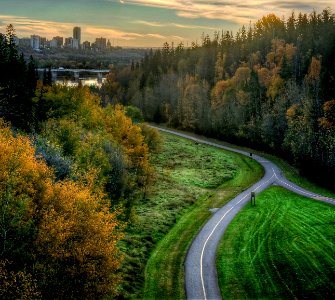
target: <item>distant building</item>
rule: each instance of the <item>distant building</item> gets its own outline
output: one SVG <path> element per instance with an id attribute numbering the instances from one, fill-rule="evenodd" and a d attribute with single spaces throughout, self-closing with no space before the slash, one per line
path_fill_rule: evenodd
<path id="1" fill-rule="evenodd" d="M 44 37 L 40 37 L 40 47 L 42 48 L 46 48 L 48 45 L 47 39 Z"/>
<path id="2" fill-rule="evenodd" d="M 73 38 L 71 37 L 67 37 L 69 38 L 65 38 L 65 41 L 64 46 L 68 48 L 72 48 L 73 42 Z"/>
<path id="3" fill-rule="evenodd" d="M 73 48 L 78 49 L 80 47 L 81 43 L 81 28 L 79 27 L 74 27 L 73 30 L 73 39 L 75 42 L 73 44 Z"/>
<path id="4" fill-rule="evenodd" d="M 20 38 L 19 41 L 19 45 L 20 47 L 24 47 L 27 48 L 31 46 L 31 39 L 29 38 Z"/>
<path id="5" fill-rule="evenodd" d="M 64 38 L 59 36 L 55 36 L 57 37 L 53 37 L 53 38 L 50 42 L 50 47 L 57 48 L 62 47 L 64 42 Z"/>
<path id="6" fill-rule="evenodd" d="M 110 40 L 108 39 L 107 45 L 107 49 L 111 49 L 112 48 Z"/>
<path id="7" fill-rule="evenodd" d="M 50 41 L 50 47 L 53 48 L 58 48 L 58 44 L 57 40 L 53 39 Z"/>
<path id="8" fill-rule="evenodd" d="M 77 39 L 72 39 L 72 48 L 75 49 L 79 49 L 80 47 L 79 40 Z"/>
<path id="9" fill-rule="evenodd" d="M 82 43 L 82 49 L 85 49 L 86 50 L 91 48 L 91 43 L 88 41 L 86 41 Z"/>
<path id="10" fill-rule="evenodd" d="M 30 41 L 31 47 L 31 48 L 35 50 L 39 50 L 41 45 L 40 44 L 40 36 L 36 35 L 31 35 Z"/>
<path id="11" fill-rule="evenodd" d="M 103 37 L 99 38 L 96 38 L 95 45 L 97 49 L 101 50 L 106 49 L 106 38 L 102 38 Z"/>

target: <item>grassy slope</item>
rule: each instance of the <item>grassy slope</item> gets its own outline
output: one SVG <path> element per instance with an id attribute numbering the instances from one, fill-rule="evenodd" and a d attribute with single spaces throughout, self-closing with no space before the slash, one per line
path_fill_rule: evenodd
<path id="1" fill-rule="evenodd" d="M 335 213 L 335 207 L 330 205 L 296 195 L 280 187 L 272 187 L 257 196 L 256 207 L 246 206 L 237 216 L 229 226 L 221 244 L 218 255 L 218 266 L 219 282 L 224 298 L 254 299 L 259 298 L 286 298 L 326 299 L 335 297 L 335 285 L 334 281 L 335 275 L 335 231 L 334 227 Z"/>
<path id="2" fill-rule="evenodd" d="M 222 141 L 216 139 L 208 138 L 204 136 L 196 134 L 189 132 L 186 133 L 189 135 L 209 141 L 223 145 L 234 148 L 257 154 L 266 158 L 278 165 L 278 166 L 283 172 L 286 178 L 299 185 L 309 190 L 319 194 L 335 198 L 335 194 L 324 188 L 317 185 L 305 178 L 300 176 L 298 169 L 293 166 L 283 159 L 270 154 L 252 149 L 247 147 L 243 147 L 232 144 Z M 176 129 L 172 129 L 178 132 L 185 133 L 185 131 L 178 130 Z M 166 126 L 159 125 L 164 128 Z"/>
<path id="3" fill-rule="evenodd" d="M 207 209 L 222 206 L 233 197 L 259 179 L 263 174 L 263 170 L 258 164 L 246 157 L 207 146 L 201 145 L 172 135 L 164 134 L 166 140 L 163 151 L 153 157 L 153 163 L 156 167 L 157 177 L 151 196 L 146 205 L 141 204 L 138 208 L 139 216 L 139 223 L 143 229 L 151 231 L 156 241 L 168 232 L 166 236 L 160 241 L 150 257 L 146 267 L 144 297 L 146 299 L 178 299 L 185 298 L 183 264 L 188 247 L 195 235 L 203 224 L 212 215 Z"/>

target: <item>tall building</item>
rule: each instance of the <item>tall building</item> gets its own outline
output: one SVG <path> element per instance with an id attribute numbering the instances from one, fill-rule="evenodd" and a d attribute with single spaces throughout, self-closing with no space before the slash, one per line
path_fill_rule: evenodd
<path id="1" fill-rule="evenodd" d="M 75 49 L 79 49 L 80 48 L 79 41 L 78 39 L 72 39 L 72 48 Z"/>
<path id="2" fill-rule="evenodd" d="M 79 27 L 74 27 L 73 30 L 73 40 L 74 40 L 73 44 L 73 48 L 78 49 L 80 47 L 81 41 L 81 28 Z"/>
<path id="3" fill-rule="evenodd" d="M 36 35 L 31 35 L 31 39 L 30 40 L 31 44 L 31 48 L 35 50 L 39 50 L 40 48 L 40 36 Z"/>

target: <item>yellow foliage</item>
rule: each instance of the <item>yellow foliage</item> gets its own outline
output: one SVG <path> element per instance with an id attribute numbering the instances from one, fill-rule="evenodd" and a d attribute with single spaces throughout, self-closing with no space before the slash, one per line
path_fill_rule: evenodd
<path id="1" fill-rule="evenodd" d="M 83 99 L 82 103 L 79 107 L 77 113 L 80 121 L 84 128 L 90 129 L 95 128 L 103 128 L 103 109 L 100 105 L 100 97 L 91 93 L 87 87 L 83 87 L 80 91 L 81 91 Z"/>
<path id="2" fill-rule="evenodd" d="M 133 124 L 130 118 L 125 115 L 124 109 L 121 105 L 117 105 L 114 107 L 110 106 L 106 108 L 106 112 L 105 121 L 106 131 L 112 134 L 113 139 L 117 142 L 124 147 L 125 152 L 129 159 L 129 163 L 131 168 L 137 168 L 145 170 L 149 167 L 149 162 L 148 158 L 149 150 L 147 145 L 144 141 L 144 137 L 141 133 L 141 128 Z"/>
<path id="3" fill-rule="evenodd" d="M 285 85 L 285 81 L 279 76 L 274 76 L 271 81 L 270 84 L 270 85 L 267 91 L 267 96 L 273 100 L 274 101 L 277 96 L 283 91 Z"/>
<path id="4" fill-rule="evenodd" d="M 3 217 L 0 221 L 1 228 L 11 234 L 8 238 L 17 239 L 16 232 L 27 226 L 33 226 L 37 236 L 33 235 L 27 240 L 17 242 L 27 243 L 32 240 L 30 247 L 24 251 L 32 251 L 34 259 L 34 266 L 37 276 L 49 279 L 39 281 L 42 285 L 41 291 L 48 290 L 48 285 L 58 286 L 57 292 L 64 297 L 70 292 L 75 292 L 85 298 L 91 298 L 111 292 L 115 293 L 119 278 L 115 271 L 120 267 L 122 256 L 117 247 L 117 243 L 123 236 L 121 232 L 122 227 L 117 219 L 117 212 L 111 213 L 104 195 L 92 194 L 87 187 L 71 181 L 59 182 L 55 183 L 52 173 L 44 162 L 37 160 L 34 155 L 34 150 L 27 138 L 19 135 L 15 138 L 4 122 L 0 121 L 0 209 Z M 0 231 L 0 243 L 4 245 L 12 242 L 6 240 L 7 236 Z M 82 288 L 74 291 L 72 285 L 78 280 L 82 282 Z M 19 270 L 16 276 L 27 277 Z M 3 257 L 10 256 L 11 252 L 3 253 Z M 5 273 L 0 267 L 0 277 Z M 15 248 L 10 251 L 20 251 Z"/>
<path id="5" fill-rule="evenodd" d="M 256 36 L 261 36 L 265 34 L 273 34 L 273 30 L 276 28 L 284 28 L 284 22 L 278 17 L 274 14 L 269 14 L 266 16 L 264 16 L 256 22 L 254 28 Z"/>
<path id="6" fill-rule="evenodd" d="M 24 199 L 28 197 L 32 199 L 39 197 L 38 193 L 41 186 L 41 182 L 47 177 L 51 177 L 51 173 L 45 164 L 37 160 L 34 156 L 34 149 L 31 147 L 29 139 L 20 135 L 15 138 L 8 127 L 2 122 L 0 122 L 0 195 L 1 199 L 7 196 L 6 193 L 9 187 L 13 196 L 14 194 L 16 199 Z"/>

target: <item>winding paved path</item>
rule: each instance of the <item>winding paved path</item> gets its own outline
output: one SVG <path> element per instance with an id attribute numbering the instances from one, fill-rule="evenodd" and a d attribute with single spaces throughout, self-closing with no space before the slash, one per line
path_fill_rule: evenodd
<path id="1" fill-rule="evenodd" d="M 252 158 L 261 164 L 265 170 L 265 174 L 263 178 L 252 186 L 237 196 L 224 206 L 215 212 L 211 219 L 205 224 L 193 241 L 186 258 L 185 263 L 185 282 L 186 294 L 188 299 L 221 299 L 221 295 L 218 284 L 216 268 L 216 249 L 228 225 L 245 204 L 250 201 L 250 196 L 251 192 L 259 193 L 268 187 L 272 184 L 277 184 L 298 194 L 335 205 L 335 199 L 330 198 L 319 195 L 306 190 L 287 180 L 283 175 L 280 169 L 272 162 L 258 155 L 252 155 Z M 249 157 L 250 153 L 200 139 L 186 134 L 163 128 L 152 126 L 158 130 L 174 134 L 200 143 L 231 151 L 236 152 Z"/>

